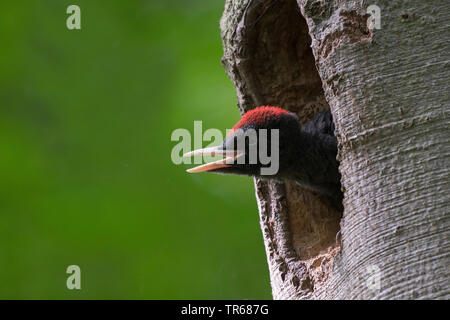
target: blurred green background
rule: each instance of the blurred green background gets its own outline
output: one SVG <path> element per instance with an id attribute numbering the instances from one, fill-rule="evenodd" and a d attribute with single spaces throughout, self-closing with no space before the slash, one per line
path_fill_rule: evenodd
<path id="1" fill-rule="evenodd" d="M 239 119 L 234 88 L 221 65 L 222 48 L 218 23 L 223 10 L 224 0 L 48 1 L 2 1 L 0 17 L 0 147 L 0 298 L 79 299 L 258 299 L 271 297 L 268 273 L 252 180 L 247 177 L 206 174 L 190 175 L 185 172 L 187 165 L 175 165 L 170 161 L 171 149 L 177 143 L 170 140 L 171 132 L 178 127 L 193 130 L 193 120 L 203 120 L 203 128 L 230 128 Z M 81 267 L 81 290 L 68 290 L 66 269 L 71 263 Z M 68 30 L 66 9 L 72 3 L 81 7 L 81 30 Z"/>

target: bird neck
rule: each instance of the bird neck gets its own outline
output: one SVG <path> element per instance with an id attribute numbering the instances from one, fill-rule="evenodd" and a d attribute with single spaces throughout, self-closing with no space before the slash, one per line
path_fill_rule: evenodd
<path id="1" fill-rule="evenodd" d="M 330 190 L 334 190 L 336 184 L 339 184 L 340 178 L 338 168 L 338 163 L 336 159 L 337 149 L 337 141 L 335 137 L 326 134 L 310 132 L 301 128 L 297 132 L 295 140 L 295 149 L 292 153 L 296 159 L 291 159 L 290 175 L 300 184 L 305 187 L 323 194 L 330 194 Z"/>

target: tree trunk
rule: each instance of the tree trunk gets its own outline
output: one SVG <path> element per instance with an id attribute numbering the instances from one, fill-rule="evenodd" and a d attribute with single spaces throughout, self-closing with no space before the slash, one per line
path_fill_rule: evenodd
<path id="1" fill-rule="evenodd" d="M 450 263 L 449 182 L 449 160 L 450 150 L 448 122 L 450 70 L 448 55 L 450 51 L 449 22 L 450 2 L 444 0 L 429 2 L 421 0 L 379 0 L 375 2 L 339 0 L 227 0 L 221 23 L 224 52 L 223 63 L 236 88 L 241 113 L 261 105 L 277 105 L 297 113 L 301 122 L 305 122 L 321 109 L 330 108 L 333 114 L 339 146 L 338 156 L 344 193 L 344 213 L 342 217 L 317 195 L 287 181 L 282 184 L 254 179 L 274 299 L 450 299 L 449 267 Z M 372 3 L 380 7 L 381 29 L 369 29 L 367 9 Z"/>

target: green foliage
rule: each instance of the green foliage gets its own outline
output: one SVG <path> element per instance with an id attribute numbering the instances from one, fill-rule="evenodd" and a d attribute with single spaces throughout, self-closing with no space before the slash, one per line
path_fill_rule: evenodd
<path id="1" fill-rule="evenodd" d="M 67 30 L 66 25 L 66 9 L 73 1 L 3 1 L 0 7 L 0 38 L 3 44 L 0 59 L 0 246 L 0 298 L 37 298 L 41 299 L 78 298 L 176 299 L 225 298 L 249 299 L 270 298 L 269 280 L 252 181 L 245 177 L 185 173 L 186 165 L 175 166 L 169 155 L 175 143 L 170 141 L 171 132 L 177 128 L 193 129 L 193 120 L 203 120 L 203 128 L 229 128 L 239 119 L 234 89 L 220 63 L 222 51 L 218 22 L 223 9 L 223 0 L 171 1 L 75 1 L 81 8 L 81 30 Z M 66 267 L 72 264 L 80 265 L 82 274 L 81 291 L 66 289 Z"/>

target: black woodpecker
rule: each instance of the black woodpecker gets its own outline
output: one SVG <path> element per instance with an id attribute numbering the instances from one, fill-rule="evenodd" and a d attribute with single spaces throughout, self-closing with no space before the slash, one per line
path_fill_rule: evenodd
<path id="1" fill-rule="evenodd" d="M 322 111 L 314 116 L 312 120 L 300 126 L 297 115 L 277 107 L 263 106 L 251 110 L 244 114 L 241 119 L 233 128 L 220 146 L 196 150 L 185 154 L 186 157 L 197 155 L 226 156 L 225 158 L 186 170 L 191 173 L 200 172 L 211 172 L 225 174 L 234 174 L 247 175 L 267 179 L 274 179 L 278 181 L 293 180 L 305 188 L 326 196 L 334 207 L 339 211 L 343 211 L 340 175 L 338 168 L 339 164 L 336 158 L 337 154 L 337 140 L 334 134 L 334 125 L 331 112 L 327 110 Z M 276 173 L 270 175 L 262 174 L 261 169 L 271 166 L 260 156 L 261 142 L 266 144 L 265 150 L 269 156 L 278 161 L 278 169 Z M 252 141 L 249 134 L 252 128 L 257 134 L 262 129 L 266 129 L 267 135 L 256 135 L 257 141 Z M 273 158 L 273 146 L 276 142 L 279 157 Z M 252 148 L 256 145 L 256 158 L 252 160 L 250 156 Z M 272 129 L 278 129 L 278 142 L 271 134 Z M 239 145 L 239 138 L 245 142 Z M 263 136 L 265 141 L 260 141 Z"/>

